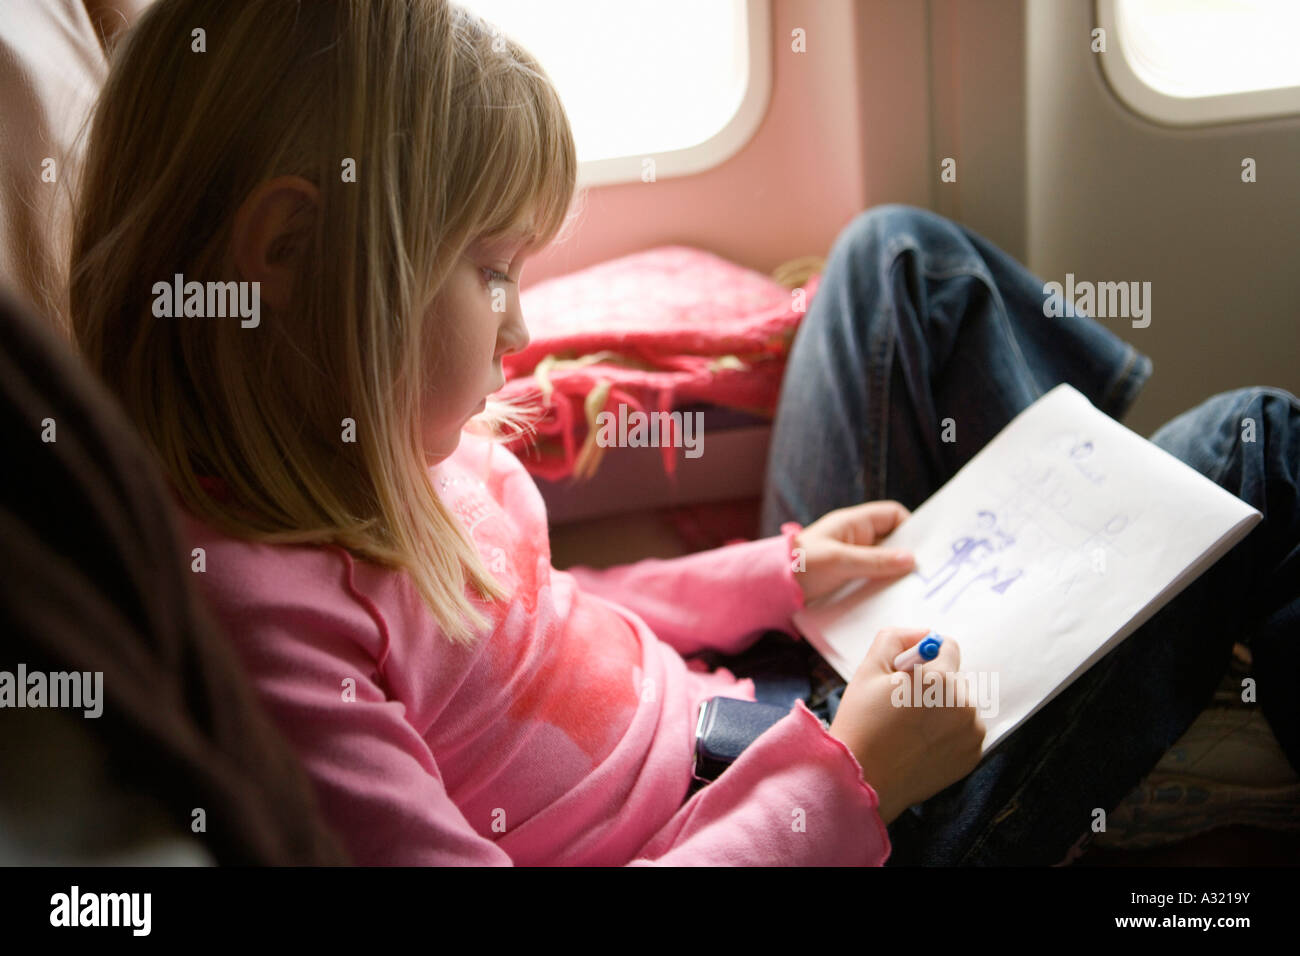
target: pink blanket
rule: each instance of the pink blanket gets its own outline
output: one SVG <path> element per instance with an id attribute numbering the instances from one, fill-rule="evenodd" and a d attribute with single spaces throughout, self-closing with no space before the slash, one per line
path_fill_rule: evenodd
<path id="1" fill-rule="evenodd" d="M 664 245 L 536 284 L 522 294 L 521 303 L 532 340 L 527 349 L 504 360 L 507 383 L 499 396 L 526 396 L 549 410 L 532 443 L 518 442 L 512 448 L 532 474 L 551 480 L 594 473 L 603 450 L 596 440 L 596 418 L 603 410 L 618 415 L 620 402 L 636 412 L 668 412 L 685 404 L 708 403 L 771 417 L 774 413 L 788 349 L 798 324 L 817 289 L 819 277 L 815 273 L 801 289 L 791 290 L 772 279 L 699 249 Z M 673 475 L 679 451 L 662 440 L 665 470 Z"/>

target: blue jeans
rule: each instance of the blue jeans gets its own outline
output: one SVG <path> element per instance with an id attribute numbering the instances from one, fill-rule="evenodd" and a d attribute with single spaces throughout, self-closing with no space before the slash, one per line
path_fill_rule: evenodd
<path id="1" fill-rule="evenodd" d="M 1042 281 L 980 236 L 929 211 L 886 205 L 860 214 L 838 238 L 811 306 L 793 343 L 774 428 L 761 521 L 763 535 L 775 534 L 785 519 L 808 524 L 828 511 L 868 500 L 895 499 L 914 509 L 942 485 L 1020 411 L 1058 383 L 1068 382 L 1114 419 L 1121 419 L 1152 371 L 1151 361 L 1090 317 L 1046 318 Z M 1256 386 L 1216 395 L 1160 428 L 1150 440 L 1260 510 L 1265 518 L 1245 539 L 1117 648 L 1011 734 L 969 776 L 903 813 L 890 827 L 892 864 L 1056 864 L 1089 833 L 1095 808 L 1114 809 L 1206 707 L 1227 667 L 1234 640 L 1251 648 L 1259 703 L 1291 764 L 1300 769 L 1300 546 L 1300 401 L 1284 390 Z M 941 442 L 941 419 L 956 420 L 957 442 Z M 1256 441 L 1240 441 L 1245 418 L 1255 419 Z M 790 691 L 762 677 L 760 695 Z M 782 651 L 797 670 L 799 654 Z"/>

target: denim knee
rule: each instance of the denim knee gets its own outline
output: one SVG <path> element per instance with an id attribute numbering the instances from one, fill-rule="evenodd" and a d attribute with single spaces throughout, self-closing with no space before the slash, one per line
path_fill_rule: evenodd
<path id="1" fill-rule="evenodd" d="M 1177 417 L 1162 427 L 1161 431 L 1180 422 L 1190 427 L 1193 419 L 1197 420 L 1199 429 L 1204 429 L 1212 423 L 1221 427 L 1230 421 L 1233 425 L 1232 431 L 1237 430 L 1245 418 L 1253 417 L 1249 413 L 1253 407 L 1259 406 L 1259 419 L 1266 419 L 1271 415 L 1280 417 L 1276 424 L 1282 424 L 1289 410 L 1300 411 L 1300 401 L 1290 392 L 1279 387 L 1267 386 L 1247 386 L 1217 393 Z"/>
<path id="2" fill-rule="evenodd" d="M 1276 436 L 1289 427 L 1291 416 L 1300 413 L 1300 400 L 1285 389 L 1267 386 L 1248 386 L 1215 394 L 1161 426 L 1150 438 L 1152 442 L 1217 482 L 1228 466 L 1233 447 L 1240 441 L 1243 434 L 1265 433 Z"/>
<path id="3" fill-rule="evenodd" d="M 1267 434 L 1268 444 L 1281 461 L 1289 447 L 1293 451 L 1300 436 L 1300 399 L 1286 389 L 1270 386 L 1251 386 L 1237 389 L 1221 394 L 1230 409 L 1234 409 L 1230 423 L 1225 421 L 1225 429 L 1232 431 L 1238 440 L 1264 441 Z M 1300 467 L 1300 461 L 1283 462 L 1293 470 Z M 1258 437 L 1244 438 L 1247 433 L 1258 433 Z"/>
<path id="4" fill-rule="evenodd" d="M 877 272 L 879 266 L 887 266 L 904 250 L 912 251 L 919 257 L 922 270 L 932 275 L 946 273 L 983 272 L 979 257 L 973 249 L 963 229 L 956 223 L 933 211 L 903 204 L 883 204 L 858 213 L 837 239 L 832 255 L 845 254 L 860 265 L 869 261 Z"/>
<path id="5" fill-rule="evenodd" d="M 914 233 L 951 232 L 957 227 L 954 223 L 937 213 L 920 207 L 896 203 L 891 203 L 874 206 L 859 212 L 842 232 L 840 241 L 857 242 L 894 234 L 901 231 Z"/>
<path id="6" fill-rule="evenodd" d="M 1281 406 L 1288 406 L 1295 411 L 1300 411 L 1300 400 L 1294 394 L 1283 388 L 1272 386 L 1255 386 L 1238 389 L 1229 394 L 1243 395 L 1247 407 L 1258 399 L 1265 400 L 1270 400 Z"/>

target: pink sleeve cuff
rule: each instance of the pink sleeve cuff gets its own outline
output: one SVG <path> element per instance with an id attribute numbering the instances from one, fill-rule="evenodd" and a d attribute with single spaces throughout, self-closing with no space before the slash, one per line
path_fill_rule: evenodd
<path id="1" fill-rule="evenodd" d="M 641 850 L 634 864 L 688 865 L 879 866 L 885 863 L 892 850 L 888 830 L 880 816 L 878 794 L 864 779 L 859 764 L 844 743 L 831 736 L 814 713 L 799 699 L 788 714 L 761 734 L 717 779 L 690 797 L 664 828 Z M 797 829 L 790 825 L 795 810 L 802 821 L 812 823 Z"/>
<path id="2" fill-rule="evenodd" d="M 797 522 L 787 521 L 780 526 L 780 531 L 785 541 L 785 549 L 787 557 L 786 568 L 784 576 L 788 589 L 791 593 L 794 611 L 801 610 L 806 606 L 802 587 L 796 577 L 797 573 L 794 569 L 796 564 L 795 546 L 795 536 L 803 530 L 803 526 Z"/>
<path id="3" fill-rule="evenodd" d="M 810 710 L 802 700 L 797 700 L 793 709 L 798 714 L 805 725 L 815 725 L 816 730 L 827 744 L 847 758 L 847 764 L 842 759 L 838 764 L 847 771 L 851 767 L 852 785 L 863 790 L 872 810 L 870 815 L 879 838 L 882 849 L 881 864 L 888 857 L 892 849 L 887 827 L 879 813 L 879 797 L 877 791 L 866 781 L 864 772 L 859 762 L 848 746 L 838 738 L 831 735 L 819 717 Z"/>

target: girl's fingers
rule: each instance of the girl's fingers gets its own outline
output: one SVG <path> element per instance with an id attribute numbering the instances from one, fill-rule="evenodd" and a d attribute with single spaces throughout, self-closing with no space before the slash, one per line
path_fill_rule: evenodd
<path id="1" fill-rule="evenodd" d="M 845 545 L 837 551 L 837 557 L 842 565 L 843 571 L 848 577 L 892 577 L 911 571 L 916 565 L 911 551 L 872 546 Z"/>
<path id="2" fill-rule="evenodd" d="M 938 654 L 933 661 L 929 662 L 924 665 L 929 668 L 952 672 L 957 670 L 960 666 L 961 660 L 960 648 L 956 640 L 949 637 L 945 637 Z"/>
<path id="3" fill-rule="evenodd" d="M 892 664 L 898 655 L 921 641 L 929 632 L 930 628 L 906 627 L 891 627 L 882 629 L 876 635 L 866 655 L 886 671 L 892 669 Z"/>
<path id="4" fill-rule="evenodd" d="M 845 517 L 853 530 L 855 538 L 866 544 L 874 543 L 889 534 L 909 516 L 910 512 L 899 502 L 887 500 L 870 502 L 845 509 Z"/>
<path id="5" fill-rule="evenodd" d="M 932 631 L 927 627 L 888 627 L 878 632 L 866 656 L 886 671 L 892 670 L 893 662 L 899 654 L 917 644 Z M 961 659 L 960 647 L 955 639 L 945 636 L 938 655 L 932 660 L 922 665 L 927 669 L 933 671 L 955 672 L 960 667 Z"/>

